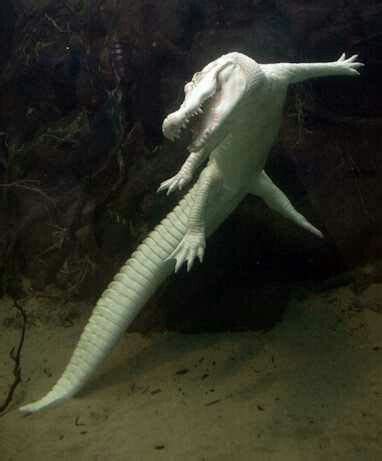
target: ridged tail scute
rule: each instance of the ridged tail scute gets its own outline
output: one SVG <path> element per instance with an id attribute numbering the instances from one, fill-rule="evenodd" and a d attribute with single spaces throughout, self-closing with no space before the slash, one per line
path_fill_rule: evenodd
<path id="1" fill-rule="evenodd" d="M 100 298 L 81 336 L 77 346 L 64 372 L 52 389 L 40 400 L 24 406 L 19 409 L 25 413 L 33 413 L 48 408 L 74 396 L 87 382 L 138 314 L 144 305 L 159 286 L 174 271 L 174 261 L 168 259 L 185 235 L 188 211 L 193 201 L 193 188 L 179 204 L 153 231 L 136 250 L 114 278 Z"/>

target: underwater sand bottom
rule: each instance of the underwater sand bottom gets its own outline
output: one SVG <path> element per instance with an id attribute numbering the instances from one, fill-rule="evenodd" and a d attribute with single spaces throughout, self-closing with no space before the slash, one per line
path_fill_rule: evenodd
<path id="1" fill-rule="evenodd" d="M 15 412 L 15 407 L 40 397 L 52 386 L 65 366 L 82 330 L 85 318 L 68 328 L 41 325 L 28 329 L 23 356 L 23 383 L 18 387 L 11 411 L 0 419 L 0 458 L 5 461 L 42 460 L 143 460 L 197 460 L 201 461 L 240 460 L 278 461 L 319 460 L 373 461 L 382 459 L 382 315 L 369 309 L 356 310 L 354 296 L 349 288 L 318 294 L 308 294 L 302 299 L 291 302 L 282 321 L 267 333 L 237 333 L 186 335 L 173 333 L 148 335 L 127 334 L 81 395 L 59 407 L 27 417 Z M 8 357 L 9 351 L 17 341 L 19 333 L 17 329 L 5 328 L 0 341 L 0 400 L 6 394 L 10 381 L 12 364 Z"/>

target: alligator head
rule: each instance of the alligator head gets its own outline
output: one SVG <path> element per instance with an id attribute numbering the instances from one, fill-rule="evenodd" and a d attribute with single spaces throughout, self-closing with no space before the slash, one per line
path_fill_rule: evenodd
<path id="1" fill-rule="evenodd" d="M 183 130 L 192 122 L 193 140 L 189 150 L 199 150 L 206 147 L 213 138 L 218 143 L 226 131 L 221 128 L 237 118 L 238 110 L 246 99 L 248 92 L 252 90 L 255 82 L 259 83 L 263 81 L 265 77 L 259 65 L 253 60 L 237 52 L 224 55 L 212 62 L 195 74 L 190 82 L 184 86 L 185 98 L 179 109 L 166 117 L 163 123 L 162 129 L 165 137 L 171 140 L 179 138 Z"/>

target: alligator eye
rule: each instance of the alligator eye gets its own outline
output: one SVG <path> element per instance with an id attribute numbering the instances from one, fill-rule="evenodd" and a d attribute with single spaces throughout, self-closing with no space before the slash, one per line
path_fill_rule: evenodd
<path id="1" fill-rule="evenodd" d="M 184 92 L 187 93 L 191 90 L 193 86 L 194 86 L 192 82 L 188 82 L 184 87 Z"/>
<path id="2" fill-rule="evenodd" d="M 192 83 L 198 83 L 196 82 L 200 81 L 201 77 L 201 72 L 196 72 L 193 76 L 191 84 Z"/>

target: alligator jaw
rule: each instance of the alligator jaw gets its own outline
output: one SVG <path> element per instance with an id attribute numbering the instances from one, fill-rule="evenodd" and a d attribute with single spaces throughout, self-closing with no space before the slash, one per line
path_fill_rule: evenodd
<path id="1" fill-rule="evenodd" d="M 208 65 L 200 72 L 194 74 L 192 81 L 187 83 L 184 88 L 185 98 L 179 109 L 166 117 L 162 126 L 162 130 L 165 137 L 173 141 L 179 138 L 186 127 L 192 122 L 193 139 L 189 150 L 205 148 L 214 133 L 222 126 L 225 119 L 232 114 L 238 102 L 243 95 L 243 88 L 240 69 L 237 63 L 230 58 L 219 59 Z"/>
<path id="2" fill-rule="evenodd" d="M 203 110 L 201 106 L 191 111 L 187 111 L 180 109 L 173 113 L 168 115 L 165 119 L 163 123 L 162 130 L 166 138 L 172 141 L 180 138 L 182 132 L 189 124 L 192 119 L 196 118 L 196 116 L 203 114 Z"/>
<path id="3" fill-rule="evenodd" d="M 213 105 L 213 101 L 218 89 L 218 84 L 217 75 L 215 72 L 213 75 L 209 75 L 202 80 L 199 84 L 193 83 L 197 80 L 194 75 L 193 80 L 185 85 L 185 99 L 179 110 L 176 111 L 168 115 L 163 121 L 162 130 L 165 137 L 173 141 L 179 138 L 182 132 L 189 124 L 192 119 L 193 122 L 196 118 L 199 123 L 204 121 L 203 125 L 208 124 L 209 114 L 205 109 L 206 103 L 211 102 L 208 106 L 209 110 Z"/>

